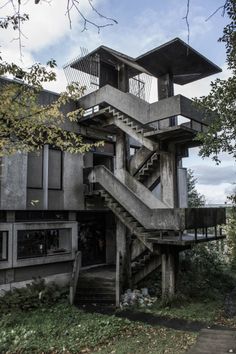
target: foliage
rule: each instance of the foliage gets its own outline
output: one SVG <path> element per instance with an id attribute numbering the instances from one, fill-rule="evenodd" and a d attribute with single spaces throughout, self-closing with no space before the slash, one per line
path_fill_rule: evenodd
<path id="1" fill-rule="evenodd" d="M 55 65 L 54 60 L 48 63 L 49 69 L 35 63 L 28 72 L 14 64 L 9 64 L 0 62 L 0 75 L 12 74 L 14 77 L 20 75 L 23 83 L 2 81 L 0 84 L 0 156 L 19 152 L 27 152 L 41 149 L 46 143 L 59 149 L 71 153 L 88 151 L 92 146 L 83 142 L 81 135 L 63 128 L 64 121 L 76 122 L 82 111 L 81 109 L 70 110 L 66 115 L 63 111 L 68 104 L 79 98 L 84 89 L 75 84 L 68 86 L 67 91 L 62 93 L 50 103 L 46 105 L 40 104 L 40 95 L 42 95 L 42 86 L 44 82 L 47 82 L 55 79 L 55 74 L 52 70 Z M 101 141 L 93 145 L 101 145 Z"/>
<path id="2" fill-rule="evenodd" d="M 103 315 L 96 313 L 87 313 L 76 308 L 62 303 L 60 303 L 49 308 L 40 308 L 33 311 L 20 313 L 13 311 L 0 317 L 0 352 L 9 354 L 18 353 L 68 353 L 109 353 L 113 352 L 126 354 L 128 352 L 147 353 L 159 354 L 164 353 L 184 353 L 189 345 L 196 339 L 194 334 L 162 328 L 148 326 L 112 316 Z"/>
<path id="3" fill-rule="evenodd" d="M 60 300 L 68 298 L 68 289 L 60 287 L 53 283 L 46 285 L 45 280 L 41 278 L 37 278 L 31 283 L 22 288 L 16 288 L 12 290 L 5 293 L 4 296 L 0 297 L 0 309 L 1 313 L 6 313 L 12 310 L 31 310 L 37 308 L 50 306 L 56 303 Z"/>
<path id="4" fill-rule="evenodd" d="M 204 299 L 202 300 L 211 299 L 218 300 L 224 298 L 227 293 L 235 286 L 235 280 L 231 273 L 225 256 L 224 247 L 224 241 L 216 241 L 203 245 L 199 245 L 190 250 L 184 252 L 183 256 L 180 263 L 180 271 L 178 285 L 178 291 L 187 297 L 193 299 Z"/>
<path id="5" fill-rule="evenodd" d="M 220 152 L 226 152 L 236 158 L 236 107 L 236 0 L 226 0 L 224 7 L 230 21 L 223 29 L 223 36 L 218 40 L 224 43 L 226 48 L 227 62 L 228 69 L 232 71 L 231 76 L 226 80 L 217 79 L 211 83 L 211 90 L 208 96 L 202 97 L 196 101 L 203 110 L 205 112 L 206 118 L 211 117 L 213 112 L 215 118 L 208 131 L 203 133 L 199 133 L 197 139 L 201 141 L 203 145 L 200 150 L 200 155 L 204 157 L 213 156 L 213 160 L 219 163 L 219 158 L 218 156 Z"/>
<path id="6" fill-rule="evenodd" d="M 236 191 L 234 191 L 234 192 L 229 198 L 233 205 L 230 209 L 228 213 L 227 224 L 226 229 L 227 239 L 228 255 L 231 267 L 234 272 L 236 269 Z"/>
<path id="7" fill-rule="evenodd" d="M 194 171 L 193 171 L 190 169 L 188 169 L 187 176 L 187 181 L 188 199 L 188 207 L 193 208 L 200 207 L 205 205 L 205 197 L 199 193 L 198 192 L 196 189 L 196 186 L 197 178 L 194 177 Z"/>

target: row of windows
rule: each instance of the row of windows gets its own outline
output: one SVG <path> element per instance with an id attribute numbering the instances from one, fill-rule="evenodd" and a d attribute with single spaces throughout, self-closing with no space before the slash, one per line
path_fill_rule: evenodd
<path id="1" fill-rule="evenodd" d="M 44 150 L 41 151 L 29 153 L 28 156 L 27 182 L 27 188 L 43 189 L 43 173 L 46 166 L 44 166 Z M 63 161 L 63 154 L 60 150 L 56 150 L 49 147 L 48 166 L 48 188 L 51 189 L 62 190 L 62 183 Z"/>
<path id="2" fill-rule="evenodd" d="M 17 236 L 17 259 L 22 259 L 38 257 L 43 257 L 52 255 L 68 253 L 72 251 L 72 240 L 71 229 L 47 229 L 43 230 L 19 230 Z M 0 261 L 8 261 L 8 231 L 0 231 Z"/>

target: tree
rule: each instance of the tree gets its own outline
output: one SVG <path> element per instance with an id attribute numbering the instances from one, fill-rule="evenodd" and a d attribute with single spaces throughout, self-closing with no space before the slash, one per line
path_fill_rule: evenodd
<path id="1" fill-rule="evenodd" d="M 27 70 L 24 70 L 19 66 L 13 63 L 5 63 L 0 56 L 0 75 L 17 77 L 21 79 L 21 83 L 17 82 L 7 83 L 7 81 L 1 80 L 0 89 L 0 156 L 20 152 L 28 152 L 41 149 L 43 145 L 48 144 L 70 153 L 83 152 L 87 151 L 93 146 L 102 145 L 102 141 L 94 144 L 87 144 L 83 142 L 82 137 L 72 131 L 68 131 L 62 127 L 65 119 L 75 122 L 84 112 L 80 109 L 76 109 L 64 115 L 61 109 L 71 101 L 76 101 L 84 91 L 84 87 L 80 87 L 78 83 L 73 83 L 50 104 L 46 105 L 39 104 L 39 97 L 42 92 L 44 83 L 55 80 L 56 76 L 53 70 L 56 65 L 54 60 L 49 61 L 46 66 L 37 63 Z M 22 12 L 22 7 L 21 0 L 11 0 L 6 2 L 4 6 L 11 2 L 13 12 L 8 16 L 0 18 L 0 28 L 5 31 L 11 27 L 18 32 L 18 40 L 21 54 L 22 46 L 21 40 L 22 36 L 22 24 L 29 19 L 29 15 Z M 98 25 L 85 17 L 81 11 L 77 0 L 67 0 L 65 3 L 70 26 L 71 24 L 70 13 L 75 8 L 79 15 L 83 18 L 84 24 L 84 31 L 89 23 L 99 30 L 103 27 L 111 25 L 117 22 L 105 16 L 98 12 L 90 0 L 88 2 L 96 15 L 110 22 L 104 24 Z M 35 0 L 35 4 L 39 4 L 40 0 Z"/>
<path id="2" fill-rule="evenodd" d="M 84 143 L 81 136 L 72 131 L 68 131 L 62 127 L 66 118 L 72 122 L 76 121 L 82 113 L 82 109 L 75 109 L 64 115 L 62 109 L 66 104 L 79 98 L 84 89 L 75 84 L 68 86 L 67 91 L 60 94 L 51 104 L 43 105 L 39 103 L 39 97 L 42 93 L 42 84 L 55 78 L 54 72 L 38 64 L 34 64 L 28 72 L 23 70 L 14 64 L 9 64 L 0 62 L 0 75 L 10 73 L 16 77 L 20 73 L 22 82 L 9 82 L 2 80 L 0 87 L 0 156 L 11 154 L 18 152 L 28 152 L 41 149 L 43 145 L 48 144 L 60 149 L 71 153 L 88 151 L 92 145 Z M 51 69 L 54 66 L 53 62 L 47 63 Z M 101 142 L 92 144 L 98 146 Z"/>
<path id="3" fill-rule="evenodd" d="M 187 177 L 187 181 L 188 199 L 188 207 L 193 208 L 195 208 L 200 207 L 205 205 L 205 197 L 199 193 L 198 192 L 196 189 L 196 186 L 197 178 L 194 177 L 194 171 L 193 171 L 190 169 L 188 169 Z"/>
<path id="4" fill-rule="evenodd" d="M 200 150 L 200 155 L 203 157 L 207 157 L 211 156 L 218 163 L 220 162 L 219 157 L 219 152 L 226 152 L 231 155 L 236 159 L 236 1 L 234 0 L 226 0 L 222 10 L 227 13 L 230 21 L 223 29 L 223 35 L 218 41 L 225 43 L 227 59 L 226 59 L 228 69 L 232 71 L 232 75 L 226 80 L 217 79 L 211 83 L 211 90 L 209 95 L 196 100 L 198 105 L 204 110 L 206 117 L 207 117 L 214 112 L 216 117 L 213 123 L 209 127 L 207 132 L 198 134 L 197 139 L 201 141 L 203 145 Z"/>

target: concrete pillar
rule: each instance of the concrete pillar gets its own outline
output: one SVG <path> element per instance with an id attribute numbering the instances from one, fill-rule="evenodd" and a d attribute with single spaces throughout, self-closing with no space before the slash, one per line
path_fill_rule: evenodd
<path id="1" fill-rule="evenodd" d="M 118 170 L 123 169 L 127 170 L 128 168 L 129 148 L 129 141 L 127 136 L 123 131 L 119 130 L 116 135 L 116 162 L 115 169 Z"/>
<path id="2" fill-rule="evenodd" d="M 120 273 L 119 277 L 121 285 L 121 291 L 130 287 L 131 281 L 131 270 L 130 249 L 130 239 L 128 231 L 126 227 L 122 222 L 117 219 L 116 228 L 116 238 L 117 254 L 119 251 L 119 253 L 121 257 L 121 262 Z"/>
<path id="3" fill-rule="evenodd" d="M 176 160 L 176 156 L 174 152 L 163 152 L 160 156 L 160 169 L 161 191 L 161 200 L 171 208 L 173 208 L 177 207 L 177 177 Z"/>
<path id="4" fill-rule="evenodd" d="M 123 92 L 129 92 L 129 84 L 128 69 L 126 65 L 125 64 L 121 64 L 119 67 L 118 76 L 118 89 Z"/>
<path id="5" fill-rule="evenodd" d="M 175 293 L 176 287 L 176 283 L 178 271 L 178 252 L 174 252 L 173 250 L 166 252 L 162 254 L 162 297 L 172 297 Z"/>
<path id="6" fill-rule="evenodd" d="M 171 74 L 168 73 L 158 78 L 158 100 L 161 100 L 170 97 L 174 95 L 174 89 L 173 78 Z M 166 120 L 161 122 L 162 127 L 165 126 L 172 126 L 176 124 L 176 117 L 170 117 L 170 118 Z"/>

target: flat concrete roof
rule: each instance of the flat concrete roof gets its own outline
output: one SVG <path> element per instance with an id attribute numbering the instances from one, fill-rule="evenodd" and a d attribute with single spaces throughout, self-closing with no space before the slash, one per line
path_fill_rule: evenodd
<path id="1" fill-rule="evenodd" d="M 191 47 L 179 38 L 176 38 L 136 58 L 136 62 L 142 66 L 154 76 L 159 77 L 167 73 L 172 74 L 174 83 L 182 85 L 189 83 L 222 71 L 221 68 L 216 65 Z"/>
<path id="2" fill-rule="evenodd" d="M 173 82 L 177 84 L 184 85 L 214 74 L 221 72 L 221 68 L 216 65 L 191 47 L 179 38 L 176 38 L 172 40 L 136 58 L 136 59 L 117 51 L 105 46 L 101 46 L 84 56 L 76 59 L 64 67 L 64 68 L 69 66 L 73 68 L 96 76 L 98 71 L 96 67 L 96 55 L 98 55 L 101 60 L 115 66 L 118 63 L 125 63 L 129 68 L 129 78 L 141 73 L 145 73 L 157 78 L 168 73 L 173 76 Z"/>

